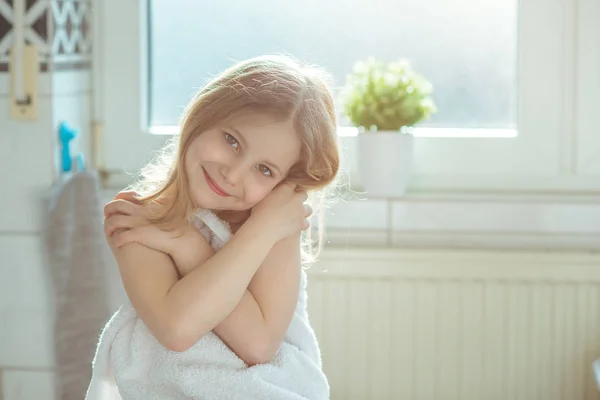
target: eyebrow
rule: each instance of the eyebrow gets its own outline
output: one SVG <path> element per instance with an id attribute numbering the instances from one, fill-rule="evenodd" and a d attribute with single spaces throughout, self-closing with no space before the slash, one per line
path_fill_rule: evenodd
<path id="1" fill-rule="evenodd" d="M 248 147 L 247 141 L 242 133 L 234 127 L 230 126 L 229 128 L 241 139 L 243 145 L 247 147 Z M 275 169 L 278 174 L 283 175 L 282 170 L 275 164 L 269 161 L 264 161 L 263 163 L 267 166 L 272 169 Z"/>

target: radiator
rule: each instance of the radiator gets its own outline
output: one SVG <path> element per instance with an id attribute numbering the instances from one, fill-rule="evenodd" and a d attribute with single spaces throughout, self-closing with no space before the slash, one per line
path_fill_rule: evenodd
<path id="1" fill-rule="evenodd" d="M 330 382 L 332 399 L 483 400 L 553 400 L 600 399 L 592 373 L 592 363 L 600 354 L 600 256 L 594 254 L 444 251 L 422 250 L 407 251 L 386 249 L 325 249 L 320 262 L 309 269 L 309 314 L 321 346 L 324 368 Z"/>

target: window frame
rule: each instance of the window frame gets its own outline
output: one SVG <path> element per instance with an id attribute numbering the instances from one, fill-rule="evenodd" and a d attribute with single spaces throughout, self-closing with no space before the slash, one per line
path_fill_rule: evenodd
<path id="1" fill-rule="evenodd" d="M 492 138 L 470 137 L 417 137 L 415 141 L 415 158 L 414 173 L 410 188 L 411 193 L 475 191 L 500 192 L 600 192 L 600 180 L 589 174 L 577 174 L 580 161 L 577 157 L 582 145 L 574 141 L 580 120 L 587 121 L 574 105 L 581 96 L 582 42 L 592 47 L 594 40 L 578 42 L 577 38 L 584 30 L 598 30 L 589 20 L 586 26 L 578 28 L 577 23 L 581 9 L 595 7 L 592 0 L 520 0 L 519 5 L 517 66 L 517 119 L 518 135 Z M 98 167 L 110 172 L 113 184 L 119 186 L 129 183 L 131 177 L 121 172 L 134 173 L 152 157 L 170 135 L 150 134 L 148 114 L 148 0 L 104 0 L 96 2 L 95 29 L 96 39 L 94 67 L 94 120 L 101 129 L 95 153 Z M 358 172 L 355 155 L 357 140 L 351 136 L 342 138 L 352 182 L 357 182 Z M 586 93 L 587 97 L 598 97 L 598 93 Z"/>

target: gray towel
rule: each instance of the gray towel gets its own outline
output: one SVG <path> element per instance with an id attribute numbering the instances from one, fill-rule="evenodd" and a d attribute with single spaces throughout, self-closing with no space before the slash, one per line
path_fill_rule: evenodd
<path id="1" fill-rule="evenodd" d="M 111 315 L 108 303 L 108 287 L 107 266 L 110 259 L 110 251 L 104 237 L 103 226 L 102 204 L 97 175 L 89 172 L 85 172 L 63 177 L 51 190 L 48 200 L 48 213 L 43 235 L 46 248 L 46 255 L 54 293 L 54 335 L 56 370 L 57 399 L 66 400 L 80 400 L 84 398 L 91 375 L 91 365 L 100 331 Z"/>

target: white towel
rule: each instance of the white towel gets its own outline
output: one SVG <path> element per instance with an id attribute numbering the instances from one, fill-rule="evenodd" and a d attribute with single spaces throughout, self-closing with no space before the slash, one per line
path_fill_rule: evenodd
<path id="1" fill-rule="evenodd" d="M 125 304 L 115 313 L 102 332 L 93 363 L 93 372 L 86 400 L 128 400 L 201 399 L 220 400 L 254 399 L 285 400 L 292 399 L 320 400 L 329 398 L 329 386 L 321 367 L 321 357 L 316 338 L 308 320 L 306 305 L 306 274 L 302 270 L 300 293 L 293 317 L 283 342 L 272 362 L 249 367 L 214 333 L 207 334 L 187 351 L 178 353 L 165 349 L 155 338 L 137 315 L 131 304 Z M 197 213 L 195 226 L 202 232 L 217 252 L 231 236 L 229 227 L 210 211 L 203 210 Z"/>

